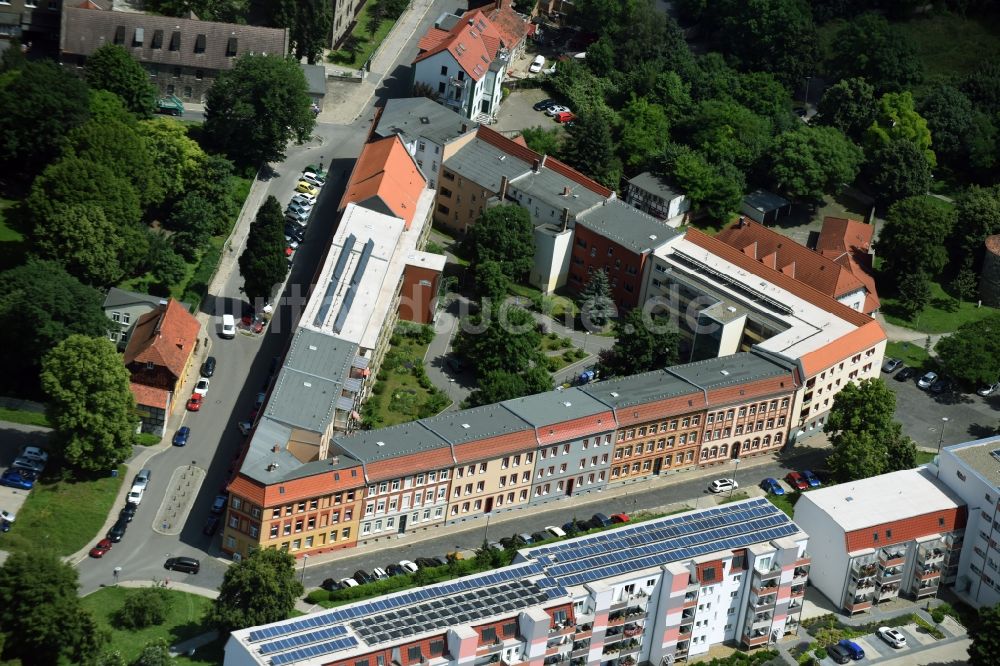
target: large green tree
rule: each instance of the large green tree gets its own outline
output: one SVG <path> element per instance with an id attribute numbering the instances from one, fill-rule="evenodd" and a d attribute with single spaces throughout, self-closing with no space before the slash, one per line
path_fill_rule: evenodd
<path id="1" fill-rule="evenodd" d="M 543 154 L 555 155 L 560 150 L 562 133 L 558 128 L 544 129 L 538 125 L 534 127 L 526 128 L 521 131 L 521 136 L 530 148 L 536 152 Z"/>
<path id="2" fill-rule="evenodd" d="M 615 322 L 616 337 L 614 346 L 609 350 L 601 354 L 599 366 L 603 376 L 621 376 L 665 368 L 677 362 L 680 339 L 680 335 L 676 328 L 665 318 L 652 316 L 640 308 L 635 308 Z"/>
<path id="3" fill-rule="evenodd" d="M 684 124 L 690 146 L 701 153 L 712 162 L 732 164 L 745 173 L 769 148 L 772 136 L 772 123 L 768 118 L 755 114 L 747 108 L 733 102 L 712 100 L 700 103 Z"/>
<path id="4" fill-rule="evenodd" d="M 119 96 L 131 112 L 142 118 L 147 118 L 152 115 L 156 101 L 156 88 L 151 84 L 149 74 L 123 47 L 116 44 L 106 43 L 89 55 L 85 72 L 87 83 L 94 89 L 106 90 Z"/>
<path id="5" fill-rule="evenodd" d="M 125 238 L 117 227 L 107 219 L 102 208 L 92 203 L 77 204 L 60 204 L 54 207 L 50 215 L 38 219 L 31 234 L 34 251 L 40 258 L 56 260 L 70 273 L 86 283 L 98 286 L 110 286 L 121 280 L 124 274 L 120 259 L 124 249 Z"/>
<path id="6" fill-rule="evenodd" d="M 892 281 L 918 271 L 924 271 L 931 277 L 936 277 L 948 262 L 949 256 L 945 243 L 951 233 L 957 219 L 955 209 L 951 204 L 926 195 L 906 198 L 896 202 L 889 209 L 875 248 L 882 259 L 882 273 Z"/>
<path id="7" fill-rule="evenodd" d="M 834 127 L 840 130 L 855 141 L 860 141 L 875 119 L 877 111 L 877 101 L 874 87 L 862 78 L 850 78 L 839 81 L 824 92 L 817 108 L 817 115 L 813 118 L 813 122 Z"/>
<path id="8" fill-rule="evenodd" d="M 973 270 L 979 270 L 984 252 L 984 242 L 987 237 L 1000 232 L 1000 186 L 995 185 L 990 187 L 972 186 L 956 200 L 957 216 L 961 223 L 955 225 L 950 245 L 952 256 L 973 258 Z"/>
<path id="9" fill-rule="evenodd" d="M 78 578 L 76 570 L 45 549 L 30 552 L 13 552 L 0 569 L 0 656 L 9 663 L 19 659 L 22 664 L 49 666 L 66 663 L 81 664 L 88 663 L 109 640 L 109 634 L 81 604 L 78 594 Z"/>
<path id="10" fill-rule="evenodd" d="M 161 173 L 153 160 L 154 156 L 134 119 L 129 118 L 128 122 L 120 122 L 91 120 L 73 130 L 67 137 L 68 148 L 63 159 L 75 157 L 93 164 L 103 164 L 126 178 L 137 193 L 141 203 L 145 206 L 162 202 L 166 194 L 164 180 L 165 174 Z"/>
<path id="11" fill-rule="evenodd" d="M 954 168 L 963 169 L 966 165 L 961 163 L 968 159 L 970 143 L 974 140 L 974 128 L 977 118 L 971 103 L 963 93 L 950 84 L 939 84 L 923 97 L 919 107 L 919 113 L 926 121 L 927 127 L 934 140 L 935 154 L 944 163 Z"/>
<path id="12" fill-rule="evenodd" d="M 286 146 L 292 139 L 302 144 L 309 136 L 315 123 L 304 73 L 295 60 L 274 54 L 248 54 L 239 57 L 231 70 L 222 72 L 207 94 L 205 130 L 207 137 L 233 160 L 243 166 L 259 167 L 266 163 L 284 160 Z"/>
<path id="13" fill-rule="evenodd" d="M 886 93 L 878 101 L 875 120 L 866 133 L 865 139 L 868 146 L 872 147 L 889 145 L 890 143 L 902 141 L 909 142 L 921 150 L 930 167 L 936 166 L 936 157 L 932 148 L 932 136 L 925 119 L 916 112 L 913 96 L 908 92 L 901 93 Z"/>
<path id="14" fill-rule="evenodd" d="M 545 369 L 537 366 L 523 372 L 511 372 L 500 370 L 491 371 L 477 377 L 477 388 L 466 399 L 465 406 L 470 407 L 491 404 L 528 395 L 531 395 L 551 390 L 552 386 L 552 379 Z"/>
<path id="15" fill-rule="evenodd" d="M 200 146 L 188 136 L 185 126 L 176 120 L 164 117 L 139 122 L 137 130 L 144 139 L 146 149 L 157 171 L 160 182 L 167 197 L 175 197 L 181 194 L 205 166 L 207 156 Z"/>
<path id="16" fill-rule="evenodd" d="M 173 663 L 173 657 L 171 654 L 169 646 L 164 638 L 157 638 L 145 644 L 135 661 L 132 662 L 132 666 L 168 666 Z"/>
<path id="17" fill-rule="evenodd" d="M 85 285 L 69 274 L 57 262 L 29 259 L 27 263 L 0 274 L 0 358 L 3 362 L 7 379 L 3 382 L 7 387 L 19 386 L 29 390 L 36 389 L 43 355 L 65 338 L 75 333 L 92 336 L 105 336 L 110 324 L 102 309 L 103 296 L 97 290 Z"/>
<path id="18" fill-rule="evenodd" d="M 865 78 L 881 92 L 904 90 L 923 80 L 922 65 L 913 48 L 885 18 L 875 13 L 867 13 L 846 22 L 831 42 L 831 55 L 827 67 L 833 74 L 842 79 L 857 77 Z"/>
<path id="19" fill-rule="evenodd" d="M 940 339 L 934 348 L 949 374 L 971 386 L 988 385 L 997 382 L 1000 377 L 1000 315 L 994 315 L 978 321 L 968 322 L 962 325 L 953 333 Z"/>
<path id="20" fill-rule="evenodd" d="M 254 550 L 239 562 L 233 564 L 227 569 L 216 600 L 207 615 L 207 620 L 221 631 L 227 632 L 252 626 L 271 623 L 288 618 L 294 609 L 297 600 L 304 590 L 295 573 L 295 558 L 285 551 L 269 548 Z"/>
<path id="21" fill-rule="evenodd" d="M 269 196 L 259 210 L 249 229 L 246 246 L 239 258 L 240 272 L 244 279 L 244 292 L 252 304 L 269 301 L 276 285 L 282 282 L 287 272 L 287 262 L 285 258 L 284 220 L 280 203 L 272 196 Z"/>
<path id="22" fill-rule="evenodd" d="M 488 299 L 493 303 L 502 303 L 506 298 L 511 282 L 510 278 L 505 274 L 502 266 L 498 261 L 488 260 L 474 265 L 473 271 L 476 290 L 481 300 Z"/>
<path id="23" fill-rule="evenodd" d="M 569 127 L 563 144 L 562 155 L 570 165 L 587 174 L 603 185 L 611 189 L 617 188 L 621 177 L 621 163 L 616 153 L 612 132 L 615 122 L 613 113 L 606 109 L 602 110 L 595 108 L 581 110 L 573 125 Z"/>
<path id="24" fill-rule="evenodd" d="M 787 85 L 794 86 L 813 73 L 818 57 L 818 35 L 807 3 L 803 0 L 721 0 L 713 4 L 712 11 L 718 16 L 720 47 L 738 59 L 744 69 L 771 72 Z"/>
<path id="25" fill-rule="evenodd" d="M 802 126 L 778 136 L 767 156 L 770 177 L 776 189 L 796 198 L 807 198 L 818 199 L 827 193 L 834 194 L 839 192 L 843 186 L 851 183 L 857 175 L 863 159 L 863 152 L 839 130 L 833 127 L 813 126 Z"/>
<path id="26" fill-rule="evenodd" d="M 466 240 L 467 247 L 471 250 L 473 268 L 487 262 L 496 262 L 501 268 L 503 273 L 513 282 L 521 282 L 527 277 L 532 265 L 534 248 L 533 231 L 534 227 L 527 209 L 515 204 L 506 204 L 486 208 L 471 228 Z"/>
<path id="27" fill-rule="evenodd" d="M 730 164 L 716 165 L 706 160 L 702 154 L 684 146 L 673 145 L 666 152 L 661 171 L 666 177 L 674 181 L 689 199 L 695 211 L 701 210 L 711 217 L 725 219 L 729 213 L 738 209 L 744 192 L 745 182 L 742 174 Z"/>
<path id="28" fill-rule="evenodd" d="M 544 359 L 539 350 L 541 339 L 535 319 L 525 310 L 508 303 L 495 307 L 484 308 L 482 312 L 470 318 L 468 325 L 464 326 L 456 341 L 456 348 L 466 357 L 474 362 L 478 376 L 484 376 L 494 370 L 518 374 L 543 363 Z"/>
<path id="29" fill-rule="evenodd" d="M 588 328 L 592 326 L 600 330 L 604 328 L 615 314 L 615 304 L 611 294 L 610 282 L 606 271 L 602 269 L 593 272 L 579 296 L 581 315 L 584 326 Z"/>
<path id="30" fill-rule="evenodd" d="M 669 141 L 669 126 L 664 108 L 649 102 L 645 97 L 633 97 L 621 112 L 622 124 L 620 143 L 620 150 L 626 165 L 634 169 L 643 169 L 649 166 L 654 158 L 662 154 Z"/>
<path id="31" fill-rule="evenodd" d="M 995 666 L 997 656 L 1000 652 L 1000 605 L 979 609 L 978 618 L 969 629 L 969 636 L 972 642 L 968 650 L 969 666 Z"/>
<path id="32" fill-rule="evenodd" d="M 0 80 L 0 147 L 0 165 L 6 176 L 28 180 L 56 158 L 61 151 L 63 138 L 77 126 L 85 122 L 89 115 L 87 85 L 70 71 L 49 60 L 41 60 L 36 62 L 28 62 L 21 70 L 12 72 Z"/>
<path id="33" fill-rule="evenodd" d="M 55 439 L 69 465 L 84 472 L 96 473 L 114 469 L 132 453 L 137 422 L 134 398 L 130 390 L 130 376 L 114 346 L 108 339 L 71 335 L 58 344 L 44 357 L 40 379 L 42 387 L 49 398 L 47 413 L 55 431 Z"/>
<path id="34" fill-rule="evenodd" d="M 328 45 L 333 15 L 333 4 L 322 0 L 272 0 L 268 5 L 270 24 L 275 27 L 289 28 L 290 48 L 297 59 L 305 58 L 309 64 L 314 64 Z"/>
<path id="35" fill-rule="evenodd" d="M 908 140 L 898 140 L 887 143 L 877 142 L 874 146 L 866 148 L 866 161 L 862 173 L 877 201 L 881 204 L 890 204 L 900 199 L 927 193 L 931 179 L 931 168 L 922 149 Z"/>

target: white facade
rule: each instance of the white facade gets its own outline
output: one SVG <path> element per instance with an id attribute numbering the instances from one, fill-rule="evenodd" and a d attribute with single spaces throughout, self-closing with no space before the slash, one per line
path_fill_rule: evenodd
<path id="1" fill-rule="evenodd" d="M 445 50 L 416 62 L 413 66 L 414 83 L 422 83 L 438 94 L 438 102 L 470 119 L 474 119 L 483 114 L 492 116 L 498 111 L 501 97 L 501 85 L 507 71 L 507 63 L 494 64 L 478 81 L 468 74 L 449 51 Z"/>

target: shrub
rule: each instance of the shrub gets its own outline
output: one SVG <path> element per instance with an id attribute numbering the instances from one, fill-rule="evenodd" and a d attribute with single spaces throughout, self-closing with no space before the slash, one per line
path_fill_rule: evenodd
<path id="1" fill-rule="evenodd" d="M 130 629 L 139 629 L 163 623 L 167 616 L 171 601 L 165 589 L 160 587 L 143 588 L 127 594 L 122 608 L 118 614 L 118 622 L 123 626 Z"/>
<path id="2" fill-rule="evenodd" d="M 546 357 L 545 363 L 546 367 L 549 372 L 554 372 L 558 370 L 560 366 L 560 362 L 558 357 Z"/>
<path id="3" fill-rule="evenodd" d="M 382 382 L 377 382 L 372 389 L 372 393 L 376 395 L 383 395 L 386 389 L 386 385 Z"/>
<path id="4" fill-rule="evenodd" d="M 565 351 L 562 356 L 566 362 L 573 362 L 576 358 L 576 350 L 571 349 Z"/>
<path id="5" fill-rule="evenodd" d="M 559 348 L 564 349 L 568 348 L 572 346 L 572 341 L 568 337 L 564 337 L 559 340 L 559 345 L 558 343 Z"/>
<path id="6" fill-rule="evenodd" d="M 433 386 L 432 382 L 426 374 L 425 372 L 418 377 L 418 383 L 420 387 L 426 390 L 430 390 Z"/>
<path id="7" fill-rule="evenodd" d="M 330 600 L 330 592 L 324 589 L 317 589 L 310 592 L 305 599 L 308 603 L 316 604 Z"/>
<path id="8" fill-rule="evenodd" d="M 813 652 L 816 658 L 821 660 L 827 657 L 828 655 L 827 651 L 825 647 L 817 647 Z"/>

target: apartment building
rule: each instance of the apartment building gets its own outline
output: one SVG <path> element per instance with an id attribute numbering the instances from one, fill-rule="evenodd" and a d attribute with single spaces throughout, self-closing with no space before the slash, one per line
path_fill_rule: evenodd
<path id="1" fill-rule="evenodd" d="M 946 447 L 941 452 L 932 468 L 937 471 L 937 478 L 959 496 L 967 506 L 968 520 L 954 590 L 964 600 L 976 607 L 989 607 L 1000 603 L 1000 504 L 1000 437 L 991 437 Z"/>
<path id="2" fill-rule="evenodd" d="M 873 265 L 873 243 L 874 225 L 851 219 L 829 217 L 825 217 L 815 246 L 815 251 L 836 262 L 848 270 L 865 285 L 867 292 L 866 301 L 862 311 L 871 314 L 878 310 L 880 306 L 875 283 Z"/>
<path id="3" fill-rule="evenodd" d="M 623 197 L 626 202 L 640 210 L 649 214 L 661 220 L 668 221 L 672 224 L 678 224 L 683 220 L 683 216 L 690 210 L 690 202 L 683 193 L 677 191 L 676 187 L 661 177 L 649 172 L 644 172 L 628 180 Z"/>
<path id="4" fill-rule="evenodd" d="M 811 576 L 812 584 L 838 607 L 851 614 L 866 611 L 874 605 L 903 596 L 920 599 L 936 596 L 940 585 L 954 583 L 958 572 L 968 514 L 965 502 L 926 467 L 900 471 L 814 490 L 801 496 L 795 506 L 794 519 L 809 535 L 815 567 Z"/>
<path id="5" fill-rule="evenodd" d="M 497 570 L 393 594 L 268 625 L 234 631 L 226 646 L 225 666 L 383 666 L 387 664 L 445 666 L 501 662 L 508 665 L 568 663 L 573 666 L 595 663 L 623 666 L 679 662 L 704 653 L 722 641 L 735 641 L 745 648 L 763 646 L 797 630 L 802 598 L 809 573 L 808 536 L 768 501 L 758 498 L 706 510 L 698 510 L 521 551 L 512 565 Z"/>
<path id="6" fill-rule="evenodd" d="M 100 8 L 91 1 L 77 6 L 67 6 L 62 9 L 60 40 L 60 60 L 65 66 L 84 68 L 88 57 L 103 44 L 119 44 L 148 71 L 151 81 L 162 95 L 174 95 L 187 102 L 203 103 L 208 90 L 221 72 L 231 69 L 239 56 L 248 53 L 285 55 L 289 49 L 289 30 L 154 15 L 135 12 L 109 11 Z"/>
<path id="7" fill-rule="evenodd" d="M 56 41 L 59 36 L 59 25 L 62 0 L 6 0 L 0 4 L 0 40 L 19 39 L 23 45 L 36 40 L 45 41 Z"/>

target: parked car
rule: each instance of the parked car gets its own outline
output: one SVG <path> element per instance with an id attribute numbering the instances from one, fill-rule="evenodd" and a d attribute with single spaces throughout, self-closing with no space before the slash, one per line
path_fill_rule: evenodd
<path id="1" fill-rule="evenodd" d="M 348 577 L 340 580 L 339 582 L 342 589 L 359 586 L 359 583 L 353 578 Z"/>
<path id="2" fill-rule="evenodd" d="M 220 519 L 218 515 L 210 514 L 205 523 L 203 527 L 203 534 L 211 536 L 217 531 Z"/>
<path id="3" fill-rule="evenodd" d="M 977 390 L 977 394 L 984 397 L 989 396 L 996 392 L 1000 387 L 1000 382 L 998 382 L 993 384 L 986 386 Z"/>
<path id="4" fill-rule="evenodd" d="M 534 543 L 539 543 L 545 541 L 553 537 L 552 535 L 545 531 L 537 531 L 531 534 Z"/>
<path id="5" fill-rule="evenodd" d="M 200 377 L 194 389 L 194 392 L 203 396 L 207 395 L 210 383 L 209 379 L 205 377 Z"/>
<path id="6" fill-rule="evenodd" d="M 847 664 L 852 660 L 847 650 L 838 644 L 834 644 L 827 647 L 827 654 L 836 664 Z"/>
<path id="7" fill-rule="evenodd" d="M 544 111 L 550 107 L 556 104 L 556 101 L 552 99 L 545 99 L 538 102 L 533 105 L 533 109 L 536 111 Z"/>
<path id="8" fill-rule="evenodd" d="M 938 374 L 932 371 L 926 373 L 918 380 L 917 385 L 919 388 L 927 390 L 938 380 Z"/>
<path id="9" fill-rule="evenodd" d="M 89 551 L 89 556 L 93 558 L 102 558 L 106 553 L 112 549 L 113 543 L 109 538 L 103 538 Z"/>
<path id="10" fill-rule="evenodd" d="M 253 425 L 250 421 L 241 421 L 237 423 L 237 426 L 240 431 L 242 435 L 247 436 L 251 432 Z"/>
<path id="11" fill-rule="evenodd" d="M 520 533 L 515 536 L 515 541 L 519 543 L 520 546 L 525 546 L 533 544 L 535 540 L 530 533 Z"/>
<path id="12" fill-rule="evenodd" d="M 895 628 L 887 627 L 879 627 L 876 632 L 876 633 L 881 639 L 894 648 L 898 649 L 906 646 L 906 639 L 902 632 Z"/>
<path id="13" fill-rule="evenodd" d="M 28 478 L 24 475 L 15 470 L 6 470 L 0 477 L 0 485 L 18 489 L 29 490 L 33 487 L 34 481 Z"/>
<path id="14" fill-rule="evenodd" d="M 315 197 L 319 195 L 319 188 L 312 184 L 304 180 L 300 180 L 297 184 L 296 188 L 296 192 L 303 193 L 311 195 Z"/>
<path id="15" fill-rule="evenodd" d="M 616 513 L 611 515 L 610 519 L 613 524 L 620 524 L 629 522 L 630 519 L 628 515 L 624 513 Z"/>
<path id="16" fill-rule="evenodd" d="M 211 508 L 211 512 L 215 514 L 221 514 L 225 508 L 228 498 L 227 494 L 220 494 L 215 497 Z"/>
<path id="17" fill-rule="evenodd" d="M 841 639 L 837 644 L 844 649 L 853 660 L 857 661 L 863 659 L 865 656 L 864 650 L 856 643 L 848 639 Z"/>
<path id="18" fill-rule="evenodd" d="M 544 66 L 545 62 L 545 58 L 541 55 L 537 55 L 533 60 L 529 68 L 529 73 L 539 73 Z"/>
<path id="19" fill-rule="evenodd" d="M 17 457 L 14 461 L 11 466 L 13 469 L 26 471 L 32 473 L 37 476 L 44 470 L 44 466 L 40 461 L 24 457 Z"/>
<path id="20" fill-rule="evenodd" d="M 296 240 L 300 243 L 304 242 L 305 228 L 287 221 L 284 228 L 284 233 L 286 237 Z"/>
<path id="21" fill-rule="evenodd" d="M 559 113 L 568 112 L 572 111 L 568 107 L 560 105 L 553 105 L 545 110 L 546 114 L 552 117 Z"/>
<path id="22" fill-rule="evenodd" d="M 144 488 L 140 486 L 132 486 L 126 498 L 126 502 L 138 505 L 141 503 L 144 493 Z"/>
<path id="23" fill-rule="evenodd" d="M 222 314 L 220 338 L 231 339 L 235 338 L 236 333 L 235 318 L 230 314 Z"/>
<path id="24" fill-rule="evenodd" d="M 109 531 L 107 537 L 111 542 L 116 543 L 121 541 L 127 529 L 128 524 L 128 520 L 119 517 Z"/>
<path id="25" fill-rule="evenodd" d="M 300 176 L 301 180 L 311 184 L 317 187 L 322 187 L 325 182 L 325 178 L 320 176 L 316 173 L 307 171 Z"/>
<path id="26" fill-rule="evenodd" d="M 201 407 L 203 403 L 203 395 L 198 393 L 193 393 L 189 398 L 186 404 L 186 409 L 189 411 L 200 411 Z"/>
<path id="27" fill-rule="evenodd" d="M 767 477 L 761 481 L 760 486 L 766 493 L 772 494 L 777 496 L 781 496 L 785 494 L 784 490 L 776 479 L 771 477 Z"/>
<path id="28" fill-rule="evenodd" d="M 49 456 L 47 452 L 40 448 L 32 446 L 24 446 L 20 453 L 19 457 L 36 460 L 42 464 L 47 464 Z"/>
<path id="29" fill-rule="evenodd" d="M 803 470 L 801 473 L 810 487 L 818 487 L 822 485 L 820 478 L 816 474 L 809 470 Z"/>
<path id="30" fill-rule="evenodd" d="M 141 469 L 136 475 L 133 481 L 133 486 L 140 486 L 146 488 L 148 485 L 151 478 L 151 469 Z"/>
<path id="31" fill-rule="evenodd" d="M 125 506 L 120 510 L 119 518 L 124 518 L 127 522 L 131 522 L 135 515 L 137 509 L 137 505 L 132 503 L 126 502 Z"/>
<path id="32" fill-rule="evenodd" d="M 298 212 L 291 210 L 285 211 L 285 219 L 294 223 L 301 227 L 307 226 L 309 218 L 309 214 L 307 213 Z"/>
<path id="33" fill-rule="evenodd" d="M 930 392 L 934 394 L 941 394 L 950 391 L 952 386 L 950 381 L 946 378 L 940 378 L 930 386 Z"/>
<path id="34" fill-rule="evenodd" d="M 916 375 L 917 371 L 913 367 L 904 367 L 900 371 L 895 374 L 894 379 L 898 381 L 906 381 L 910 379 Z"/>
<path id="35" fill-rule="evenodd" d="M 588 530 L 590 528 L 586 525 L 586 521 L 580 521 L 575 519 L 562 525 L 562 529 L 570 536 L 572 536 Z"/>
<path id="36" fill-rule="evenodd" d="M 176 431 L 171 443 L 175 446 L 182 447 L 187 445 L 190 433 L 190 428 L 187 426 L 182 426 Z"/>
<path id="37" fill-rule="evenodd" d="M 204 362 L 201 367 L 201 376 L 206 377 L 212 377 L 215 371 L 217 362 L 215 356 L 208 356 Z"/>
<path id="38" fill-rule="evenodd" d="M 6 510 L 2 510 L 0 513 L 0 532 L 8 532 L 11 528 L 16 519 L 16 514 Z"/>
<path id="39" fill-rule="evenodd" d="M 881 368 L 882 372 L 888 373 L 890 374 L 898 369 L 903 363 L 901 359 L 895 358 L 886 358 Z"/>
<path id="40" fill-rule="evenodd" d="M 735 489 L 739 487 L 738 483 L 734 479 L 728 478 L 722 478 L 713 481 L 709 486 L 709 491 L 713 493 L 719 493 Z"/>
<path id="41" fill-rule="evenodd" d="M 389 575 L 387 576 L 393 577 L 406 574 L 408 572 L 397 563 L 389 563 L 385 568 L 385 572 Z"/>
<path id="42" fill-rule="evenodd" d="M 419 569 L 418 565 L 412 561 L 408 560 L 401 560 L 398 565 L 403 568 L 406 573 L 416 573 Z"/>
<path id="43" fill-rule="evenodd" d="M 564 538 L 567 534 L 564 530 L 558 527 L 554 526 L 548 526 L 544 529 L 553 537 L 558 538 Z"/>
<path id="44" fill-rule="evenodd" d="M 810 487 L 808 482 L 802 474 L 795 471 L 791 471 L 783 478 L 794 490 L 798 490 L 800 491 L 808 489 Z"/>
<path id="45" fill-rule="evenodd" d="M 420 569 L 427 568 L 431 568 L 441 566 L 441 564 L 436 560 L 431 558 L 421 557 L 415 558 L 415 563 Z"/>
<path id="46" fill-rule="evenodd" d="M 342 589 L 340 582 L 332 578 L 328 578 L 323 580 L 323 581 L 320 585 L 321 588 L 328 591 L 334 591 Z"/>
<path id="47" fill-rule="evenodd" d="M 590 525 L 593 527 L 606 527 L 612 524 L 611 519 L 606 515 L 602 513 L 594 513 L 590 520 Z"/>
<path id="48" fill-rule="evenodd" d="M 376 580 L 373 576 L 362 570 L 357 570 L 353 575 L 353 579 L 360 584 L 368 584 L 373 582 Z"/>
<path id="49" fill-rule="evenodd" d="M 569 111 L 565 111 L 557 113 L 552 118 L 558 123 L 570 123 L 576 119 L 576 115 Z"/>
<path id="50" fill-rule="evenodd" d="M 200 570 L 200 564 L 199 560 L 189 557 L 172 557 L 167 559 L 164 565 L 165 569 L 185 572 L 191 574 L 197 574 Z"/>
<path id="51" fill-rule="evenodd" d="M 290 203 L 294 203 L 311 207 L 315 205 L 317 199 L 317 195 L 301 192 L 293 196 Z"/>

